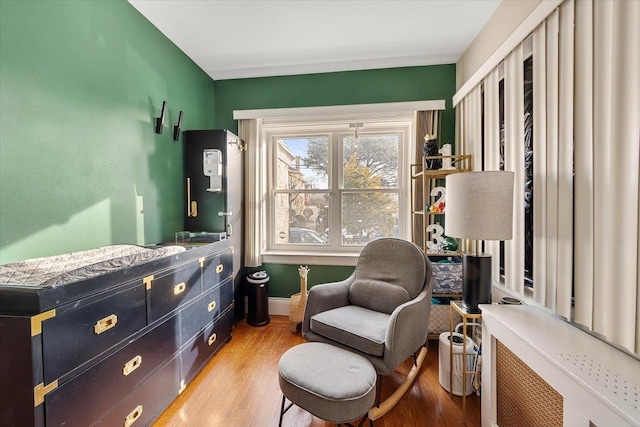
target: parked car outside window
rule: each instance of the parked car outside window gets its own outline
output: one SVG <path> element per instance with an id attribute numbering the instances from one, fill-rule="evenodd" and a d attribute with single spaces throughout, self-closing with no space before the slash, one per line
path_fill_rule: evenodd
<path id="1" fill-rule="evenodd" d="M 289 228 L 289 243 L 317 244 L 326 244 L 327 240 L 318 234 L 315 230 L 303 228 Z"/>

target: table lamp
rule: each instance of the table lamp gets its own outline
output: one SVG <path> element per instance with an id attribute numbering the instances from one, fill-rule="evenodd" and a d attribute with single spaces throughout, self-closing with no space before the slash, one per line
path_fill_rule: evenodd
<path id="1" fill-rule="evenodd" d="M 512 240 L 514 173 L 509 171 L 480 171 L 453 174 L 446 176 L 446 211 L 445 234 L 451 237 L 474 240 Z M 475 246 L 476 250 L 474 254 L 463 253 L 463 281 L 462 308 L 469 313 L 480 313 L 478 304 L 491 303 L 491 254 L 478 253 L 478 242 Z"/>

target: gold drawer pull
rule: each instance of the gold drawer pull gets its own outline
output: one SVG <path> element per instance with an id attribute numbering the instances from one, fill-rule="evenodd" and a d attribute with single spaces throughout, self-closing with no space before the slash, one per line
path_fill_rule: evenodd
<path id="1" fill-rule="evenodd" d="M 117 314 L 112 314 L 97 321 L 94 326 L 94 330 L 95 334 L 100 334 L 116 326 L 117 322 Z"/>
<path id="2" fill-rule="evenodd" d="M 138 405 L 132 412 L 127 415 L 124 421 L 124 427 L 129 427 L 141 416 L 143 409 L 142 405 Z"/>
<path id="3" fill-rule="evenodd" d="M 216 333 L 213 333 L 208 339 L 208 344 L 209 346 L 213 344 L 216 341 L 217 337 Z"/>
<path id="4" fill-rule="evenodd" d="M 186 289 L 186 285 L 185 282 L 182 282 L 174 286 L 174 290 L 173 291 L 174 295 L 177 295 L 181 293 Z"/>
<path id="5" fill-rule="evenodd" d="M 216 274 L 220 274 L 223 270 L 224 268 L 223 264 L 221 264 L 216 267 Z"/>
<path id="6" fill-rule="evenodd" d="M 216 308 L 217 302 L 214 300 L 208 304 L 208 312 L 210 312 L 214 310 Z"/>
<path id="7" fill-rule="evenodd" d="M 139 354 L 132 359 L 124 365 L 123 370 L 123 376 L 127 376 L 141 366 L 142 360 L 142 358 Z"/>

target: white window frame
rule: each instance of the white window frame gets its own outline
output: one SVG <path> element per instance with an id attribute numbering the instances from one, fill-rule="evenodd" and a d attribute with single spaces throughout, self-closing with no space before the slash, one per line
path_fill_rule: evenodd
<path id="1" fill-rule="evenodd" d="M 266 169 L 267 197 L 265 221 L 266 225 L 266 247 L 262 254 L 263 262 L 271 263 L 290 264 L 355 265 L 357 259 L 363 246 L 352 245 L 346 246 L 341 244 L 341 206 L 342 196 L 352 190 L 343 188 L 342 163 L 342 137 L 354 134 L 348 122 L 327 120 L 326 117 L 319 120 L 309 119 L 287 123 L 281 119 L 269 124 L 263 124 L 263 134 L 267 149 L 267 165 Z M 330 139 L 329 168 L 329 180 L 326 192 L 330 194 L 331 202 L 329 225 L 330 234 L 329 245 L 276 244 L 273 207 L 276 191 L 275 187 L 276 138 L 298 136 L 303 135 L 328 135 Z M 393 115 L 362 121 L 366 124 L 360 131 L 360 135 L 388 133 L 398 134 L 398 187 L 393 189 L 376 189 L 371 191 L 398 193 L 398 238 L 410 239 L 410 206 L 408 185 L 410 176 L 410 155 L 415 149 L 413 117 Z M 311 190 L 297 190 L 302 193 L 315 193 L 324 192 L 323 188 Z"/>

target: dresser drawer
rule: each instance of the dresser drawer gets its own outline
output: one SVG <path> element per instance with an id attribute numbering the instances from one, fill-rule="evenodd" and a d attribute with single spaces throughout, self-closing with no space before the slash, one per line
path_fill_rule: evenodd
<path id="1" fill-rule="evenodd" d="M 233 327 L 233 311 L 230 307 L 218 320 L 206 326 L 204 330 L 197 335 L 194 340 L 190 342 L 182 352 L 181 363 L 181 371 L 184 384 L 187 384 L 198 372 L 215 352 L 230 338 Z"/>
<path id="2" fill-rule="evenodd" d="M 179 357 L 177 356 L 168 363 L 137 388 L 96 425 L 109 427 L 120 426 L 142 427 L 151 423 L 168 404 L 178 395 L 179 385 Z M 113 401 L 116 402 L 124 396 L 112 396 Z M 99 398 L 110 398 L 103 395 Z"/>
<path id="3" fill-rule="evenodd" d="M 203 263 L 203 285 L 205 290 L 211 288 L 232 275 L 233 271 L 233 253 L 229 250 L 225 252 L 220 253 L 213 257 L 205 259 Z"/>
<path id="4" fill-rule="evenodd" d="M 180 345 L 184 345 L 189 340 L 205 326 L 218 317 L 233 301 L 233 281 L 229 277 L 227 280 L 205 293 L 192 304 L 183 308 L 180 312 Z"/>
<path id="5" fill-rule="evenodd" d="M 88 426 L 97 421 L 111 409 L 116 401 L 125 396 L 140 383 L 155 369 L 170 359 L 179 350 L 174 338 L 179 318 L 173 316 L 93 367 L 68 381 L 45 396 L 47 426 Z"/>
<path id="6" fill-rule="evenodd" d="M 193 262 L 168 272 L 159 275 L 155 275 L 152 280 L 147 281 L 147 291 L 149 295 L 149 318 L 150 322 L 155 321 L 174 310 L 178 307 L 187 303 L 199 295 L 202 292 L 200 263 L 195 259 Z"/>
<path id="7" fill-rule="evenodd" d="M 103 298 L 99 296 L 87 298 L 58 309 L 55 317 L 48 319 L 42 323 L 42 348 L 44 364 L 44 383 L 48 384 L 93 358 L 146 326 L 146 314 L 145 287 L 141 284 L 111 294 Z"/>

